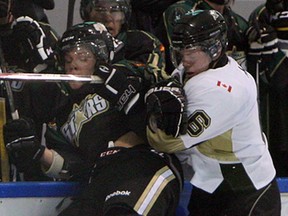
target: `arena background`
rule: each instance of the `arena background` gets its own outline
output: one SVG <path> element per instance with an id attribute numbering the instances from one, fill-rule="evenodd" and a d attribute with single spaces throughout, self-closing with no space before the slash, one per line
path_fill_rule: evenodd
<path id="1" fill-rule="evenodd" d="M 68 4 L 69 0 L 55 0 L 55 8 L 52 10 L 47 10 L 46 13 L 49 19 L 51 26 L 55 29 L 57 33 L 61 36 L 64 31 L 65 31 L 67 26 Z M 259 5 L 265 2 L 264 0 L 235 0 L 235 1 L 232 7 L 234 11 L 238 13 L 244 17 L 247 20 L 249 16 L 253 9 L 254 9 Z M 75 0 L 74 15 L 73 23 L 76 24 L 81 22 L 81 20 L 79 10 L 80 4 L 80 0 Z"/>

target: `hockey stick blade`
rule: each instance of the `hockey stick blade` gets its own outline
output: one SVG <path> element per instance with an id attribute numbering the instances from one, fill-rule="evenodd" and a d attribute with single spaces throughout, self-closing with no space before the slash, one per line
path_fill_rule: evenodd
<path id="1" fill-rule="evenodd" d="M 0 80 L 16 81 L 37 82 L 67 82 L 72 81 L 83 82 L 87 82 L 95 84 L 102 84 L 103 80 L 98 76 L 94 75 L 81 75 L 61 74 L 54 74 L 34 73 L 1 73 L 0 76 Z"/>

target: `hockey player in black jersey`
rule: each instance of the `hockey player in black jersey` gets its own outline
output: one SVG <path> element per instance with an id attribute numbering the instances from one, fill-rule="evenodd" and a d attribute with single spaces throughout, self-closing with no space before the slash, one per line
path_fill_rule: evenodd
<path id="1" fill-rule="evenodd" d="M 274 162 L 278 177 L 288 176 L 288 168 L 287 164 L 288 156 L 288 105 L 287 101 L 288 89 L 288 76 L 287 72 L 288 62 L 287 53 L 288 37 L 288 33 L 287 29 L 288 23 L 287 15 L 288 11 L 288 5 L 287 1 L 281 0 L 267 0 L 265 4 L 260 5 L 250 14 L 249 21 L 250 26 L 247 32 L 247 37 L 249 41 L 250 48 L 248 54 L 248 70 L 258 81 L 259 95 L 261 122 L 265 133 L 269 142 L 269 147 Z"/>
<path id="2" fill-rule="evenodd" d="M 40 73 L 49 72 L 51 73 L 56 71 L 56 58 L 54 50 L 58 39 L 58 36 L 50 25 L 39 22 L 27 16 L 16 17 L 14 13 L 15 0 L 0 0 L 0 63 L 2 72 L 11 72 L 11 71 Z M 36 122 L 38 131 L 40 131 L 42 126 L 43 121 L 48 120 L 44 114 L 48 112 L 47 106 L 43 103 L 37 103 L 37 108 L 34 107 L 31 98 L 36 98 L 41 97 L 42 93 L 38 91 L 37 85 L 33 85 L 33 87 L 28 83 L 16 81 L 9 82 L 1 82 L 0 87 L 0 95 L 5 98 L 6 106 L 6 119 L 16 118 L 20 115 L 28 116 Z M 36 173 L 26 175 L 26 180 L 34 178 L 40 179 L 48 179 L 40 173 L 41 177 Z M 15 179 L 14 171 L 10 171 L 11 178 Z M 30 87 L 34 88 L 32 93 Z M 35 168 L 31 168 L 31 170 L 36 170 Z"/>
<path id="3" fill-rule="evenodd" d="M 28 118 L 23 118 L 9 122 L 4 126 L 4 134 L 6 146 L 17 167 L 24 171 L 29 168 L 29 164 L 40 162 L 47 175 L 57 179 L 87 181 L 89 176 L 89 183 L 78 198 L 65 210 L 59 215 L 87 215 L 174 215 L 178 204 L 181 187 L 181 169 L 177 160 L 173 155 L 161 154 L 150 148 L 146 141 L 145 130 L 145 116 L 140 113 L 145 113 L 142 94 L 150 85 L 158 79 L 155 75 L 131 62 L 125 60 L 112 64 L 115 51 L 121 45 L 120 41 L 115 41 L 102 24 L 89 22 L 77 25 L 66 31 L 59 42 L 60 56 L 66 74 L 88 75 L 95 74 L 104 79 L 104 84 L 86 84 L 79 82 L 72 82 L 61 84 L 61 89 L 58 93 L 53 110 L 54 121 L 49 123 L 46 134 L 46 147 L 40 144 L 33 129 L 33 124 Z"/>

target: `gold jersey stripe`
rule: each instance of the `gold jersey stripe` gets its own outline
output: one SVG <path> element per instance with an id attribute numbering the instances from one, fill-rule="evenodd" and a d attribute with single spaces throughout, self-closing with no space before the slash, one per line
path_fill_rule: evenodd
<path id="1" fill-rule="evenodd" d="M 173 173 L 169 168 L 167 165 L 156 172 L 155 174 L 142 194 L 134 207 L 134 209 L 138 214 L 143 215 L 147 215 L 151 209 L 165 187 L 171 180 L 175 179 L 175 177 Z"/>
<path id="2" fill-rule="evenodd" d="M 288 29 L 288 27 L 280 27 L 276 28 L 276 31 L 287 31 Z"/>

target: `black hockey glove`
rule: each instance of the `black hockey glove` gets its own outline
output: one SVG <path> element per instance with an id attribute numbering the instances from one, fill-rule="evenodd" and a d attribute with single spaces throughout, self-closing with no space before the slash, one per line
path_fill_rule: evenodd
<path id="1" fill-rule="evenodd" d="M 283 56 L 284 55 L 279 48 L 278 36 L 275 30 L 272 26 L 265 24 L 261 26 L 257 25 L 253 26 L 249 28 L 247 32 L 247 36 L 249 40 L 249 48 L 248 55 L 250 59 L 254 59 L 255 62 L 260 62 L 259 65 L 260 74 L 261 78 L 265 83 L 269 83 L 271 79 L 274 74 L 274 69 Z"/>
<path id="2" fill-rule="evenodd" d="M 35 134 L 34 125 L 33 120 L 26 118 L 21 118 L 16 120 L 12 120 L 5 124 L 3 128 L 4 140 L 6 147 L 8 153 L 12 163 L 16 166 L 20 173 L 30 168 L 31 164 L 39 160 L 42 156 L 44 152 L 45 147 L 41 145 Z"/>
<path id="3" fill-rule="evenodd" d="M 12 22 L 13 36 L 15 35 L 15 43 L 19 45 L 19 51 L 26 65 L 23 69 L 30 70 L 34 70 L 35 73 L 42 70 L 35 67 L 40 67 L 40 65 L 45 64 L 49 57 L 51 58 L 52 55 L 54 55 L 50 39 L 47 37 L 45 32 L 38 22 L 27 16 L 21 16 Z"/>
<path id="4" fill-rule="evenodd" d="M 171 135 L 176 137 L 181 134 L 185 134 L 187 127 L 187 118 L 185 110 L 185 103 L 186 101 L 184 91 L 181 84 L 174 80 L 171 79 L 162 81 L 157 84 L 147 92 L 145 96 L 145 100 L 147 107 L 147 124 L 151 131 L 156 132 L 157 127 L 158 128 L 164 131 L 167 135 Z"/>
<path id="5" fill-rule="evenodd" d="M 142 77 L 138 76 L 133 72 L 126 68 L 122 67 L 123 68 L 111 66 L 110 64 L 104 63 L 99 63 L 96 68 L 95 74 L 102 78 L 104 81 L 104 86 L 101 88 L 98 84 L 96 87 L 96 92 L 101 96 L 113 104 L 115 104 L 120 111 L 124 111 L 127 114 L 135 105 L 140 99 L 140 93 L 143 88 Z"/>
<path id="6" fill-rule="evenodd" d="M 271 24 L 277 33 L 278 38 L 284 40 L 288 41 L 288 29 L 287 31 L 288 23 L 288 9 L 285 11 L 278 12 L 276 13 L 271 15 Z"/>
<path id="7" fill-rule="evenodd" d="M 249 43 L 250 48 L 249 53 L 249 54 L 254 55 L 261 55 L 272 54 L 276 52 L 278 52 L 278 39 L 277 34 L 275 30 L 272 26 L 268 25 L 262 25 L 260 28 L 258 24 L 258 26 L 251 26 L 247 31 L 247 36 Z"/>

